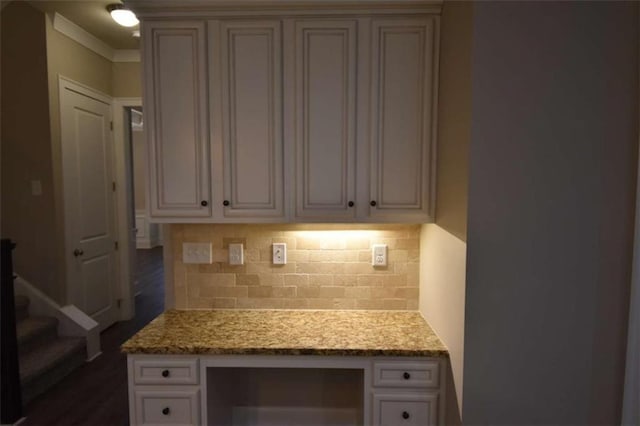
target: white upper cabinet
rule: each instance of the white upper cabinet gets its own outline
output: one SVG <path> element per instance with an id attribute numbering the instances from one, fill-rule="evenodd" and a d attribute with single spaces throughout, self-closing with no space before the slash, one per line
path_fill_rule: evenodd
<path id="1" fill-rule="evenodd" d="M 224 218 L 280 218 L 284 217 L 282 106 L 282 69 L 281 24 L 279 20 L 269 21 L 230 21 L 209 23 L 214 35 L 219 24 L 220 64 L 213 70 L 212 77 L 219 71 L 222 81 L 219 99 L 214 96 L 212 102 L 221 102 L 221 125 L 219 129 L 222 141 L 223 197 L 220 207 Z M 213 39 L 212 46 L 219 41 Z"/>
<path id="2" fill-rule="evenodd" d="M 205 25 L 201 22 L 168 21 L 164 22 L 148 22 L 144 24 L 144 61 L 145 89 L 144 106 L 148 123 L 149 157 L 150 161 L 149 198 L 151 216 L 161 218 L 205 218 L 211 216 L 210 191 L 211 180 L 209 166 L 207 100 L 207 78 L 205 48 Z"/>
<path id="3" fill-rule="evenodd" d="M 295 104 L 294 108 L 296 167 L 295 179 L 296 195 L 295 218 L 303 221 L 307 218 L 326 220 L 354 219 L 356 148 L 356 81 L 357 59 L 356 52 L 357 20 L 333 21 L 317 21 L 303 20 L 295 22 L 295 76 L 294 80 Z"/>
<path id="4" fill-rule="evenodd" d="M 404 218 L 422 222 L 432 220 L 434 181 L 433 157 L 435 130 L 433 119 L 435 104 L 437 63 L 436 59 L 437 39 L 435 18 L 417 18 L 413 19 L 375 19 L 372 24 L 370 119 L 370 214 L 373 219 L 380 218 L 394 219 Z"/>
<path id="5" fill-rule="evenodd" d="M 133 0 L 140 5 L 144 28 L 145 109 L 149 112 L 151 217 L 163 222 L 433 222 L 435 187 L 435 153 L 439 18 L 440 3 L 360 1 L 347 3 L 337 9 L 322 1 L 296 4 L 275 0 L 273 7 L 240 0 L 233 5 L 215 0 L 198 0 L 192 8 L 180 10 L 180 2 L 163 4 Z"/>

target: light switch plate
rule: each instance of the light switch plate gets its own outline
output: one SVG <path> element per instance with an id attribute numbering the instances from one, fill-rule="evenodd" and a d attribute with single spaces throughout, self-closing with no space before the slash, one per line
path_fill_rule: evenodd
<path id="1" fill-rule="evenodd" d="M 286 243 L 273 243 L 273 253 L 272 258 L 273 264 L 280 265 L 285 265 L 287 261 L 286 252 Z"/>
<path id="2" fill-rule="evenodd" d="M 387 266 L 387 244 L 373 244 L 372 247 L 372 266 Z"/>
<path id="3" fill-rule="evenodd" d="M 183 263 L 188 264 L 212 264 L 212 247 L 211 243 L 183 243 Z"/>
<path id="4" fill-rule="evenodd" d="M 229 265 L 244 265 L 243 252 L 243 243 L 231 243 L 228 245 L 228 249 Z"/>

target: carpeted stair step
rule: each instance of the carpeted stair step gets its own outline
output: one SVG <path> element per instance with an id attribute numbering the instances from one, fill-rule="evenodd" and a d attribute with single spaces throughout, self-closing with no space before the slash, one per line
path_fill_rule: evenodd
<path id="1" fill-rule="evenodd" d="M 61 337 L 54 340 L 35 347 L 20 356 L 20 377 L 22 388 L 23 404 L 27 403 L 51 387 L 76 368 L 85 362 L 85 339 L 70 337 Z"/>
<path id="2" fill-rule="evenodd" d="M 20 295 L 16 295 L 14 299 L 15 301 L 15 313 L 17 322 L 23 320 L 29 316 L 28 308 L 30 301 L 28 297 Z"/>
<path id="3" fill-rule="evenodd" d="M 57 337 L 57 331 L 58 319 L 51 317 L 34 317 L 30 316 L 17 322 L 16 327 L 19 353 L 23 354 L 29 351 L 35 347 L 56 339 Z"/>

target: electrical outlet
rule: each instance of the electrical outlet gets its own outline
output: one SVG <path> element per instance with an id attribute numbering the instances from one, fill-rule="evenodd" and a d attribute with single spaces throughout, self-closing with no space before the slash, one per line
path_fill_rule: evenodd
<path id="1" fill-rule="evenodd" d="M 286 255 L 286 243 L 274 243 L 272 247 L 273 247 L 273 264 L 280 265 L 285 265 L 287 260 Z"/>
<path id="2" fill-rule="evenodd" d="M 372 247 L 372 266 L 387 266 L 387 244 L 374 244 Z"/>
<path id="3" fill-rule="evenodd" d="M 211 243 L 183 243 L 183 263 L 190 264 L 212 264 L 212 247 Z"/>
<path id="4" fill-rule="evenodd" d="M 231 243 L 228 245 L 229 265 L 244 265 L 243 252 L 243 244 L 239 243 Z"/>

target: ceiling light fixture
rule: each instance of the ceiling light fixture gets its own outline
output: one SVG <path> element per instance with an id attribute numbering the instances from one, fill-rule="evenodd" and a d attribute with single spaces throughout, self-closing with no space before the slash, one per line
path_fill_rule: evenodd
<path id="1" fill-rule="evenodd" d="M 127 27 L 132 27 L 138 24 L 140 22 L 135 15 L 131 10 L 125 8 L 124 4 L 108 4 L 107 9 L 111 15 L 115 22 L 122 26 Z"/>

